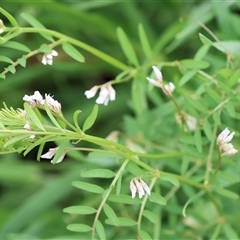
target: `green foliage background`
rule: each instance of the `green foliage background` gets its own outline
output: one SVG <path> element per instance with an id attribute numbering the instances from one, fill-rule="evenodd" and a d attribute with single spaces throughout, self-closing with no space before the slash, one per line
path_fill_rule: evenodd
<path id="1" fill-rule="evenodd" d="M 214 41 L 213 36 L 204 28 L 203 23 L 222 41 L 235 41 L 239 44 L 234 49 L 234 60 L 230 70 L 235 71 L 239 70 L 240 50 L 239 52 L 240 1 L 122 1 L 18 1 L 12 2 L 4 1 L 0 6 L 13 15 L 21 26 L 29 26 L 19 15 L 23 12 L 30 14 L 40 21 L 46 28 L 54 30 L 80 40 L 104 52 L 125 63 L 130 65 L 120 46 L 117 36 L 117 28 L 121 27 L 127 35 L 135 50 L 141 63 L 149 61 L 143 52 L 139 38 L 138 29 L 140 22 L 145 29 L 155 60 L 148 64 L 149 69 L 156 62 L 172 62 L 184 59 L 192 59 L 196 53 L 203 45 L 199 37 L 199 33 Z M 88 156 L 83 152 L 70 152 L 61 165 L 53 165 L 46 161 L 36 162 L 37 150 L 33 150 L 25 158 L 21 154 L 1 155 L 0 166 L 0 235 L 2 239 L 89 239 L 90 235 L 71 232 L 65 226 L 72 223 L 82 223 L 91 225 L 93 219 L 88 215 L 63 214 L 62 209 L 74 205 L 96 206 L 102 198 L 77 189 L 71 185 L 72 181 L 81 180 L 80 171 L 96 166 L 118 171 L 118 166 L 112 158 Z M 65 54 L 61 48 L 57 49 L 59 55 L 51 66 L 41 65 L 41 54 L 28 59 L 26 69 L 18 65 L 16 74 L 8 73 L 5 80 L 0 80 L 0 100 L 15 108 L 22 107 L 22 97 L 26 94 L 31 95 L 36 89 L 42 93 L 51 93 L 62 105 L 65 117 L 70 120 L 74 111 L 81 109 L 81 123 L 92 111 L 95 99 L 86 99 L 84 92 L 95 85 L 102 84 L 113 79 L 119 74 L 120 70 L 85 51 L 81 50 L 86 60 L 85 64 L 76 62 Z M 197 192 L 195 188 L 183 183 L 179 191 L 170 184 L 164 182 L 162 190 L 154 189 L 170 200 L 166 206 L 157 206 L 150 203 L 150 212 L 161 211 L 158 222 L 154 221 L 154 232 L 159 232 L 162 239 L 212 239 L 216 236 L 231 239 L 238 237 L 240 233 L 238 226 L 240 213 L 239 201 L 219 196 L 222 215 L 217 212 L 211 199 L 205 196 L 191 203 L 189 210 L 191 217 L 183 219 L 182 206 Z M 157 145 L 156 150 L 169 153 L 172 146 L 175 146 L 181 131 L 172 114 L 174 107 L 156 90 L 147 93 L 148 105 L 144 112 L 139 112 L 133 105 L 131 98 L 131 81 L 114 86 L 117 93 L 117 99 L 106 106 L 100 106 L 98 119 L 88 133 L 105 138 L 111 131 L 119 130 L 146 146 L 149 141 Z M 207 73 L 218 77 L 224 81 L 228 72 L 226 64 L 226 55 L 212 47 L 203 59 L 211 63 Z M 228 183 L 222 185 L 237 193 L 239 192 L 239 181 L 240 163 L 238 155 L 222 163 L 228 169 L 219 181 Z M 239 138 L 239 95 L 227 107 L 222 120 L 224 125 L 234 129 Z M 108 234 L 108 239 L 136 239 L 136 230 L 132 227 L 128 228 L 107 226 L 105 230 Z M 187 166 L 180 165 L 184 159 L 178 158 L 156 162 L 155 167 L 175 173 L 182 167 L 182 172 Z M 32 49 L 38 47 L 46 41 L 38 34 L 23 34 L 16 39 Z M 185 85 L 182 80 L 182 86 L 177 86 L 177 92 L 188 97 L 201 87 L 201 81 L 192 81 Z M 164 66 L 164 79 L 178 84 L 182 76 L 176 66 Z M 201 182 L 204 176 L 205 164 L 197 153 L 196 161 L 189 163 L 199 171 L 193 177 L 194 181 Z M 137 212 L 134 205 L 121 206 L 115 202 L 113 206 L 117 213 L 135 218 Z M 203 138 L 203 144 L 193 144 L 187 136 L 180 141 L 190 147 L 181 151 L 200 151 L 204 143 L 209 143 L 207 137 Z M 8 48 L 1 47 L 1 54 L 16 60 L 22 56 L 22 52 Z M 105 188 L 109 186 L 109 179 L 91 179 L 89 181 Z M 149 220 L 144 222 L 145 228 L 151 231 L 153 224 Z M 203 95 L 202 99 L 210 105 L 215 100 Z M 123 188 L 128 189 L 130 176 L 122 182 Z M 10 24 L 5 17 L 0 16 L 5 26 Z M 4 70 L 6 63 L 1 63 L 0 71 Z M 48 144 L 45 150 L 56 145 Z M 201 154 L 207 154 L 204 146 Z M 100 219 L 104 222 L 104 215 Z"/>

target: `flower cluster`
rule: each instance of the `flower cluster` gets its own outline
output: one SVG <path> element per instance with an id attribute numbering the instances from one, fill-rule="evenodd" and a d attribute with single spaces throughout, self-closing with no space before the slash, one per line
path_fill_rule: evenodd
<path id="1" fill-rule="evenodd" d="M 163 83 L 163 79 L 161 71 L 155 66 L 152 67 L 156 76 L 157 80 L 155 80 L 151 78 L 147 77 L 147 80 L 152 84 L 155 86 L 156 86 L 162 89 L 164 93 L 168 96 L 171 96 L 173 91 L 174 91 L 175 87 L 175 86 L 172 82 L 168 82 L 170 83 L 164 85 Z"/>
<path id="2" fill-rule="evenodd" d="M 50 159 L 54 157 L 56 153 L 59 148 L 57 147 L 55 148 L 50 148 L 48 152 L 42 155 L 41 154 L 41 158 L 48 159 Z M 56 163 L 58 163 L 62 162 L 66 154 L 66 151 L 64 151 L 57 161 Z M 51 163 L 53 163 L 53 160 L 51 160 Z"/>
<path id="3" fill-rule="evenodd" d="M 58 56 L 58 52 L 54 50 L 50 50 L 52 51 L 49 53 L 44 54 L 42 58 L 42 63 L 45 65 L 52 65 L 53 61 L 53 57 Z"/>
<path id="4" fill-rule="evenodd" d="M 101 87 L 100 91 L 99 96 L 96 100 L 97 105 L 98 104 L 102 104 L 107 105 L 109 101 L 114 101 L 116 97 L 116 93 L 113 87 L 109 84 L 101 86 Z M 85 94 L 88 99 L 93 97 L 95 96 L 97 92 L 100 87 L 98 86 L 94 86 L 89 90 L 85 91 Z"/>
<path id="5" fill-rule="evenodd" d="M 230 156 L 236 154 L 238 152 L 231 143 L 229 143 L 232 139 L 235 133 L 236 132 L 229 133 L 231 132 L 227 129 L 229 128 L 225 128 L 219 135 L 217 139 L 217 143 L 219 147 L 223 152 L 221 155 L 222 156 Z"/>
<path id="6" fill-rule="evenodd" d="M 135 178 L 130 181 L 130 189 L 132 196 L 132 198 L 135 198 L 136 197 L 136 193 L 138 193 L 140 200 L 145 194 L 146 192 L 150 197 L 150 190 L 146 183 L 140 178 Z"/>
<path id="7" fill-rule="evenodd" d="M 58 101 L 53 99 L 49 94 L 45 94 L 45 99 L 43 99 L 43 97 L 40 93 L 39 91 L 35 91 L 33 95 L 25 95 L 23 98 L 23 100 L 30 103 L 31 107 L 36 107 L 34 106 L 40 107 L 44 107 L 44 103 L 46 102 L 50 109 L 51 110 L 56 113 L 61 113 L 61 105 Z"/>

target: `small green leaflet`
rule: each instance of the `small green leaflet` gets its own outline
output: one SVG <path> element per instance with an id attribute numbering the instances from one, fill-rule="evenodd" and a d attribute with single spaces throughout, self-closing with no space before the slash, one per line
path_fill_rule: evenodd
<path id="1" fill-rule="evenodd" d="M 93 229 L 89 226 L 84 224 L 71 224 L 67 226 L 67 229 L 74 232 L 88 232 L 92 230 Z"/>
<path id="2" fill-rule="evenodd" d="M 36 28 L 39 28 L 46 29 L 42 23 L 41 23 L 35 18 L 33 16 L 26 13 L 22 13 L 21 16 L 24 20 L 25 20 L 32 26 Z M 51 35 L 44 33 L 39 32 L 39 34 L 47 40 L 53 42 L 54 40 Z"/>
<path id="3" fill-rule="evenodd" d="M 85 60 L 84 56 L 74 47 L 70 44 L 68 43 L 64 43 L 63 42 L 62 47 L 65 53 L 77 61 L 82 62 L 86 61 Z"/>
<path id="4" fill-rule="evenodd" d="M 97 220 L 96 225 L 96 231 L 98 234 L 101 240 L 106 240 L 106 234 L 104 228 L 102 224 L 99 220 Z"/>
<path id="5" fill-rule="evenodd" d="M 97 117 L 98 113 L 98 106 L 99 105 L 95 104 L 91 113 L 87 118 L 84 123 L 83 126 L 83 130 L 84 132 L 89 129 L 91 128 L 95 121 Z"/>
<path id="6" fill-rule="evenodd" d="M 77 214 L 86 215 L 95 213 L 97 210 L 92 207 L 88 206 L 72 206 L 70 207 L 65 208 L 64 207 L 63 212 L 73 214 Z"/>
<path id="7" fill-rule="evenodd" d="M 104 193 L 104 189 L 101 187 L 97 185 L 89 183 L 78 181 L 74 181 L 73 180 L 72 185 L 75 187 L 86 191 L 100 194 Z"/>
<path id="8" fill-rule="evenodd" d="M 156 193 L 152 192 L 150 196 L 149 195 L 149 200 L 158 204 L 162 205 L 166 205 L 167 203 L 165 198 L 160 195 Z"/>
<path id="9" fill-rule="evenodd" d="M 119 225 L 119 221 L 117 216 L 116 215 L 114 211 L 109 205 L 105 203 L 104 207 L 103 208 L 104 211 L 109 220 L 110 221 L 111 221 L 113 225 L 117 226 Z"/>
<path id="10" fill-rule="evenodd" d="M 5 47 L 6 47 L 18 50 L 29 53 L 30 52 L 32 51 L 26 46 L 20 43 L 13 41 L 9 41 L 0 46 Z"/>
<path id="11" fill-rule="evenodd" d="M 15 18 L 10 14 L 2 8 L 0 8 L 0 12 L 5 16 L 14 27 L 18 27 L 18 24 Z"/>
<path id="12" fill-rule="evenodd" d="M 137 222 L 131 219 L 126 218 L 122 217 L 120 217 L 118 218 L 119 222 L 119 226 L 122 226 L 129 227 L 137 225 Z M 110 221 L 108 218 L 105 222 L 107 223 L 105 224 L 113 225 L 111 221 L 110 223 Z"/>
<path id="13" fill-rule="evenodd" d="M 130 62 L 135 66 L 139 66 L 139 64 L 135 51 L 132 46 L 132 45 L 129 40 L 127 36 L 123 30 L 122 28 L 118 27 L 117 30 L 117 35 L 122 49 L 125 55 Z"/>
<path id="14" fill-rule="evenodd" d="M 92 169 L 94 170 L 90 170 L 81 172 L 81 177 L 94 178 L 112 178 L 116 175 L 115 174 L 113 171 L 106 169 Z"/>
<path id="15" fill-rule="evenodd" d="M 218 194 L 231 199 L 235 199 L 235 200 L 239 199 L 239 195 L 234 192 L 231 191 L 220 187 L 215 186 L 214 189 L 214 191 L 218 193 Z"/>
<path id="16" fill-rule="evenodd" d="M 142 48 L 144 52 L 146 57 L 150 59 L 152 58 L 152 51 L 150 46 L 149 43 L 148 39 L 142 24 L 139 24 L 138 27 L 138 31 L 142 47 Z"/>

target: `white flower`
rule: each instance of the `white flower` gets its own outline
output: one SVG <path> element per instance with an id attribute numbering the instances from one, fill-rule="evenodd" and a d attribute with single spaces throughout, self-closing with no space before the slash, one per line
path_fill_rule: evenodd
<path id="1" fill-rule="evenodd" d="M 42 104 L 44 104 L 44 101 L 47 101 L 46 102 L 50 109 L 56 113 L 60 113 L 61 111 L 61 105 L 58 101 L 53 99 L 54 98 L 49 95 L 51 94 L 45 94 L 45 100 L 44 100 L 43 99 Z"/>
<path id="2" fill-rule="evenodd" d="M 42 95 L 38 92 L 40 91 L 35 91 L 34 94 L 29 96 L 30 95 L 24 95 L 23 100 L 30 103 L 31 106 L 34 107 L 37 105 L 40 105 L 43 99 Z"/>
<path id="3" fill-rule="evenodd" d="M 222 150 L 223 150 L 223 154 L 222 152 L 221 156 L 228 156 L 236 154 L 238 152 L 231 143 L 229 143 L 232 139 L 235 133 L 236 132 L 229 133 L 231 132 L 227 129 L 229 128 L 225 128 L 219 135 L 217 139 L 217 143 L 221 151 Z"/>
<path id="4" fill-rule="evenodd" d="M 98 104 L 102 104 L 107 105 L 110 99 L 111 101 L 115 100 L 116 94 L 116 93 L 112 86 L 110 85 L 106 85 L 108 86 L 103 85 L 101 88 L 99 96 L 96 100 L 97 105 Z"/>
<path id="5" fill-rule="evenodd" d="M 42 58 L 42 63 L 45 65 L 49 64 L 47 65 L 52 65 L 53 61 L 53 57 L 56 56 L 58 56 L 58 52 L 54 50 L 50 50 L 52 51 L 49 53 L 44 54 Z"/>
<path id="6" fill-rule="evenodd" d="M 169 96 L 170 95 L 172 95 L 173 90 L 174 92 L 175 86 L 172 82 L 167 83 L 169 84 L 164 85 L 163 89 L 162 87 L 164 93 Z"/>
<path id="7" fill-rule="evenodd" d="M 0 34 L 4 32 L 5 31 L 5 27 L 3 22 L 0 18 Z"/>
<path id="8" fill-rule="evenodd" d="M 149 196 L 150 194 L 150 190 L 146 183 L 140 178 L 139 179 L 135 178 L 130 181 L 130 189 L 132 196 L 132 198 L 135 198 L 137 192 L 138 194 L 140 199 L 145 195 L 145 191 Z"/>
<path id="9" fill-rule="evenodd" d="M 197 126 L 197 119 L 194 117 L 182 111 L 181 114 L 177 114 L 176 116 L 176 120 L 178 124 L 182 126 L 183 124 L 183 122 L 185 122 L 187 126 L 187 129 L 185 125 L 184 127 L 184 131 L 190 130 L 188 131 L 195 131 Z"/>
<path id="10" fill-rule="evenodd" d="M 95 86 L 93 87 L 89 90 L 85 91 L 84 95 L 85 94 L 87 98 L 88 99 L 89 99 L 95 96 L 97 91 L 98 91 L 99 86 L 98 88 L 98 86 Z"/>
<path id="11" fill-rule="evenodd" d="M 29 123 L 27 122 L 24 126 L 23 128 L 29 131 L 31 131 L 31 127 Z"/>
<path id="12" fill-rule="evenodd" d="M 58 149 L 58 147 L 54 148 L 50 148 L 48 152 L 42 155 L 41 154 L 41 158 L 50 159 L 54 157 Z M 62 162 L 65 156 L 66 152 L 65 150 L 57 161 L 56 163 L 58 163 Z M 53 161 L 50 162 L 53 163 Z"/>
<path id="13" fill-rule="evenodd" d="M 163 92 L 167 95 L 170 96 L 174 90 L 175 89 L 175 85 L 171 82 L 169 82 L 169 83 L 165 85 L 163 84 L 163 80 L 161 79 L 163 79 L 161 71 L 155 66 L 152 67 L 156 76 L 157 80 L 155 80 L 151 78 L 147 77 L 147 80 L 152 84 L 157 87 L 162 88 Z"/>

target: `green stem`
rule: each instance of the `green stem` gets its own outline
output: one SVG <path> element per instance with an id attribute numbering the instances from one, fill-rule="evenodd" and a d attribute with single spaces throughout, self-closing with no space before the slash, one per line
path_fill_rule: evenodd
<path id="1" fill-rule="evenodd" d="M 122 173 L 129 161 L 127 158 L 123 163 L 120 169 L 119 169 L 112 182 L 108 189 L 104 195 L 103 199 L 100 205 L 99 206 L 95 216 L 94 221 L 92 228 L 92 237 L 94 240 L 95 232 L 96 224 L 103 207 L 108 198 L 118 179 Z"/>

